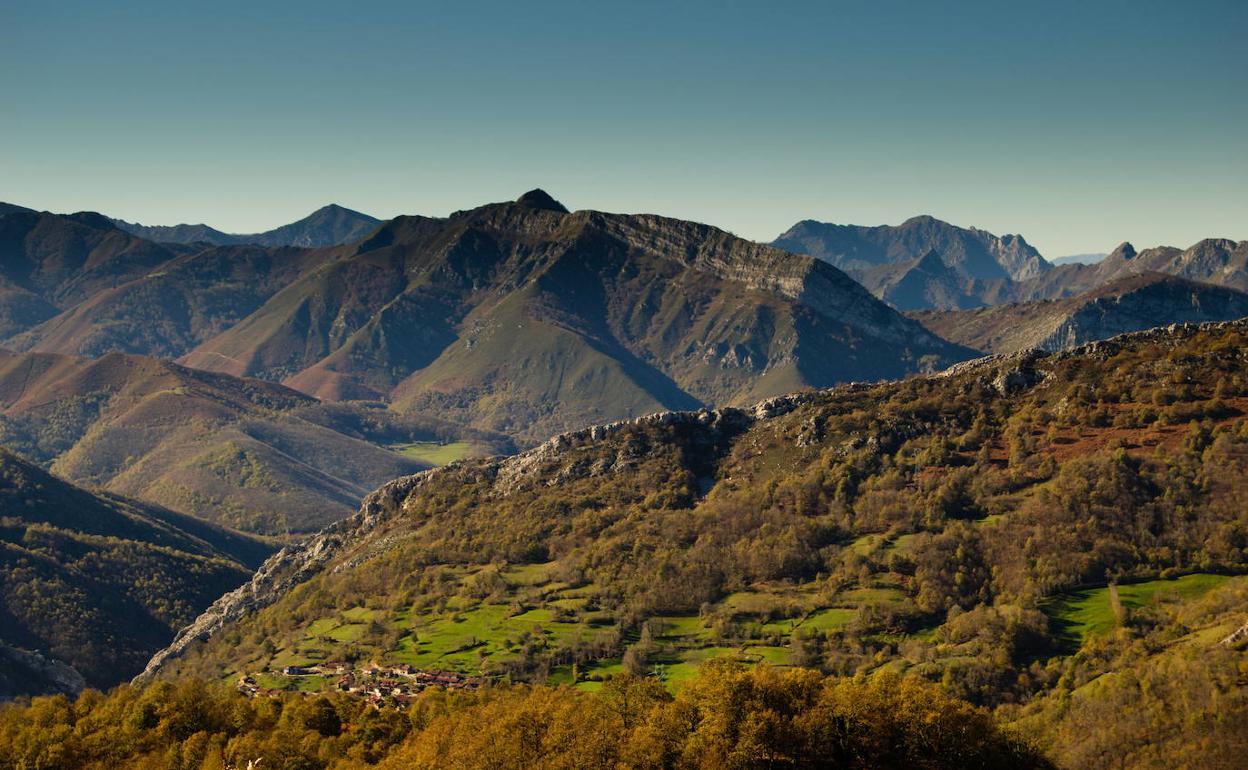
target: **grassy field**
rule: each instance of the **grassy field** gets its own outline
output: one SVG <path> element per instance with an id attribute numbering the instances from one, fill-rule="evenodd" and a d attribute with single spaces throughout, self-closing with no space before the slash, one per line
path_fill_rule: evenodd
<path id="1" fill-rule="evenodd" d="M 310 664 L 341 656 L 343 648 L 353 650 L 358 660 L 389 664 L 404 663 L 427 669 L 444 669 L 473 674 L 499 669 L 502 664 L 546 651 L 569 649 L 618 633 L 615 617 L 596 608 L 597 587 L 592 583 L 573 585 L 563 581 L 558 562 L 464 567 L 453 578 L 465 584 L 503 579 L 515 600 L 510 603 L 456 596 L 436 607 L 389 610 L 354 607 L 307 623 L 298 639 L 281 647 L 267 663 L 269 672 L 286 665 Z M 832 595 L 814 584 L 799 585 L 768 582 L 728 595 L 702 615 L 661 616 L 649 619 L 652 646 L 648 658 L 654 673 L 674 689 L 692 676 L 703 662 L 715 658 L 730 658 L 746 664 L 791 665 L 790 641 L 794 633 L 835 631 L 851 625 L 863 605 L 897 603 L 903 600 L 903 591 L 886 584 L 854 587 Z M 606 677 L 623 670 L 620 657 L 579 664 L 575 672 L 578 687 L 595 690 Z M 573 666 L 564 663 L 549 672 L 549 682 L 572 684 Z M 624 645 L 639 643 L 640 632 L 633 629 Z M 725 625 L 735 636 L 727 643 L 721 635 Z"/>
<path id="2" fill-rule="evenodd" d="M 1108 586 L 1078 590 L 1055 598 L 1044 606 L 1045 611 L 1061 625 L 1061 634 L 1069 644 L 1078 645 L 1088 638 L 1108 634 L 1115 628 L 1116 622 Z M 1168 598 L 1189 599 L 1198 598 L 1228 580 L 1227 576 L 1197 573 L 1169 580 L 1155 580 L 1118 586 L 1119 599 L 1127 613 L 1152 601 Z"/>
<path id="3" fill-rule="evenodd" d="M 468 457 L 477 456 L 485 452 L 481 447 L 471 442 L 460 441 L 443 444 L 436 442 L 419 442 L 407 444 L 392 445 L 390 449 L 408 457 L 437 466 L 444 465 Z"/>
<path id="4" fill-rule="evenodd" d="M 386 610 L 355 607 L 309 622 L 298 640 L 279 649 L 269 662 L 269 672 L 286 665 L 315 663 L 332 657 L 344 646 L 354 646 L 364 659 L 384 663 L 407 663 L 423 668 L 478 673 L 535 652 L 572 648 L 601 634 L 617 634 L 614 619 L 594 607 L 594 584 L 572 585 L 562 581 L 558 563 L 465 567 L 454 579 L 471 583 L 496 570 L 518 601 L 510 603 L 455 597 L 438 608 Z M 884 582 L 842 590 L 831 596 L 807 586 L 764 584 L 728 595 L 702 615 L 663 616 L 650 619 L 652 642 L 649 658 L 651 668 L 670 688 L 677 689 L 708 659 L 729 658 L 746 664 L 791 665 L 790 640 L 795 633 L 836 631 L 851 625 L 864 605 L 900 603 L 904 592 Z M 1047 602 L 1043 608 L 1057 622 L 1064 645 L 1075 648 L 1088 638 L 1112 633 L 1116 622 L 1107 586 L 1072 591 Z M 1170 580 L 1155 580 L 1118 586 L 1119 598 L 1126 612 L 1160 601 L 1197 599 L 1232 578 L 1210 574 L 1193 574 Z M 573 666 L 564 664 L 549 671 L 549 682 L 571 684 L 576 673 L 576 686 L 589 691 L 600 687 L 603 680 L 624 669 L 618 656 Z M 270 677 L 263 686 L 314 689 L 325 683 L 306 677 Z M 747 636 L 726 643 L 717 630 L 727 618 Z M 889 547 L 907 548 L 911 543 L 898 537 Z M 639 642 L 636 629 L 627 637 L 625 645 Z M 1224 629 L 1211 629 L 1206 637 L 1224 633 Z M 912 636 L 931 636 L 930 629 Z M 888 640 L 900 644 L 904 635 Z"/>

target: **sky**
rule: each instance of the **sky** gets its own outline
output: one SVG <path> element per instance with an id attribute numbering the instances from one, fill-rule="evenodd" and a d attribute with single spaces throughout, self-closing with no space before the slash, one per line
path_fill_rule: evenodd
<path id="1" fill-rule="evenodd" d="M 144 224 L 205 223 L 229 232 L 255 232 L 285 224 L 331 201 L 384 218 L 403 213 L 442 215 L 543 187 L 570 208 L 655 213 L 707 222 L 752 239 L 770 240 L 801 219 L 870 225 L 895 224 L 921 213 L 999 233 L 1021 233 L 1047 256 L 1111 250 L 1117 243 L 1187 246 L 1204 237 L 1248 238 L 1248 56 L 1243 55 L 1248 3 L 1214 0 L 1106 2 L 666 2 L 368 2 L 175 2 L 0 0 L 0 200 L 58 212 L 93 210 Z"/>

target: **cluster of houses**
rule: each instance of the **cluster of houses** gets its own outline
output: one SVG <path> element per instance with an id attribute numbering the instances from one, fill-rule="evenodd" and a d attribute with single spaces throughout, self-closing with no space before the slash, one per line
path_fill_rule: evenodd
<path id="1" fill-rule="evenodd" d="M 486 682 L 482 677 L 465 675 L 457 672 L 419 669 L 409 665 L 383 667 L 374 666 L 358 669 L 344 663 L 329 663 L 307 666 L 285 666 L 280 673 L 289 677 L 312 676 L 337 677 L 335 689 L 367 700 L 376 707 L 391 704 L 404 708 L 425 688 L 434 686 L 452 690 L 476 690 Z M 261 687 L 253 675 L 245 675 L 239 678 L 237 690 L 250 697 L 266 696 L 273 697 L 288 691 Z"/>

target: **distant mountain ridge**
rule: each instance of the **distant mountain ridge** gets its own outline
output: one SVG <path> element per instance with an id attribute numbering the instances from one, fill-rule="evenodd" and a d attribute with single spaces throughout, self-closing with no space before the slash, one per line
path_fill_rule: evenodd
<path id="1" fill-rule="evenodd" d="M 926 216 L 917 216 L 895 226 L 869 227 L 823 223 L 810 220 L 799 222 L 771 243 L 777 247 L 823 259 L 845 270 L 875 295 L 898 309 L 951 311 L 1016 302 L 1063 299 L 1088 292 L 1118 279 L 1149 272 L 1159 272 L 1194 281 L 1248 290 L 1248 243 L 1210 237 L 1186 249 L 1164 246 L 1138 252 L 1126 242 L 1109 254 L 1074 255 L 1049 263 L 1021 235 L 997 236 L 975 228 L 963 228 Z"/>
<path id="2" fill-rule="evenodd" d="M 0 442 L 68 479 L 236 528 L 277 536 L 313 531 L 352 511 L 361 496 L 389 478 L 427 468 L 430 464 L 383 448 L 378 444 L 436 440 L 439 429 L 451 437 L 464 437 L 464 429 L 430 420 L 420 423 L 380 410 L 328 410 L 306 395 L 274 383 L 194 370 L 161 359 L 113 353 L 94 360 L 49 353 L 11 353 L 0 349 Z M 474 434 L 476 439 L 502 452 L 510 448 L 502 437 Z"/>
<path id="3" fill-rule="evenodd" d="M 1166 274 L 1198 282 L 1248 291 L 1248 241 L 1235 241 L 1223 238 L 1206 238 L 1186 248 L 1163 246 L 1138 251 L 1128 242 L 1122 243 L 1103 259 L 1093 264 L 1067 264 L 1058 266 L 1038 277 L 1002 286 L 989 304 L 1008 302 L 1023 302 L 1046 299 L 1053 300 L 1079 295 L 1119 279 L 1150 272 Z"/>
<path id="4" fill-rule="evenodd" d="M 1106 257 L 1107 253 L 1102 252 L 1098 253 L 1089 253 L 1068 255 L 1048 260 L 1055 266 L 1059 266 L 1067 264 L 1094 264 L 1100 261 Z"/>
<path id="5" fill-rule="evenodd" d="M 903 376 L 970 355 L 892 310 L 952 309 L 1073 297 L 1138 272 L 1159 271 L 1228 286 L 1248 287 L 1248 245 L 1213 238 L 1185 250 L 1120 248 L 1097 264 L 1051 266 L 1020 236 L 1002 236 L 917 216 L 894 228 L 799 223 L 779 242 L 820 253 L 814 259 L 743 241 L 713 227 L 656 216 L 569 210 L 539 189 L 510 202 L 485 205 L 443 218 L 405 215 L 381 224 L 356 242 L 320 248 L 156 243 L 128 234 L 99 214 L 57 215 L 18 211 L 0 218 L 0 341 L 15 351 L 99 356 L 114 351 L 175 358 L 192 367 L 272 380 L 327 401 L 384 401 L 396 412 L 437 415 L 473 428 L 511 434 L 527 445 L 566 428 L 667 409 L 739 403 L 804 387 Z M 846 265 L 860 284 L 828 262 L 832 258 Z"/>
<path id="6" fill-rule="evenodd" d="M 945 264 L 967 278 L 986 280 L 1002 279 L 1023 280 L 1045 273 L 1052 266 L 1020 235 L 998 236 L 976 228 L 961 228 L 927 215 L 911 217 L 898 226 L 883 225 L 877 226 L 840 225 L 807 220 L 799 222 L 772 242 L 773 246 L 823 259 L 857 276 L 879 267 L 915 261 L 934 251 Z"/>
<path id="7" fill-rule="evenodd" d="M 1229 287 L 1202 283 L 1162 273 L 1148 272 L 1118 278 L 1085 293 L 1063 299 L 1004 304 L 959 311 L 923 311 L 910 314 L 940 336 L 989 353 L 1009 353 L 1029 348 L 1057 351 L 1089 342 L 1172 323 L 1197 323 L 1235 320 L 1248 316 L 1248 294 Z"/>
<path id="8" fill-rule="evenodd" d="M 1223 238 L 1206 238 L 1185 249 L 1165 246 L 1138 251 L 1129 243 L 1123 243 L 1098 264 L 1092 266 L 1098 279 L 1103 281 L 1109 278 L 1147 272 L 1161 272 L 1192 280 L 1201 281 L 1248 291 L 1248 241 L 1235 241 Z"/>
<path id="9" fill-rule="evenodd" d="M 314 248 L 337 245 L 361 239 L 382 223 L 380 219 L 334 204 L 330 204 L 295 222 L 265 232 L 250 234 L 236 234 L 226 233 L 204 224 L 182 224 L 169 226 L 147 225 L 116 219 L 112 220 L 121 229 L 152 241 L 184 244 L 203 243 L 220 246 L 245 244 L 274 247 L 287 246 Z"/>
<path id="10" fill-rule="evenodd" d="M 512 202 L 486 205 L 445 218 L 398 217 L 349 250 L 336 251 L 235 326 L 192 350 L 181 360 L 190 366 L 275 379 L 322 398 L 386 398 L 400 411 L 430 412 L 532 441 L 579 425 L 665 409 L 750 400 L 806 386 L 848 380 L 899 376 L 968 355 L 909 323 L 831 265 L 739 239 L 710 226 L 653 216 L 568 210 L 537 189 Z"/>

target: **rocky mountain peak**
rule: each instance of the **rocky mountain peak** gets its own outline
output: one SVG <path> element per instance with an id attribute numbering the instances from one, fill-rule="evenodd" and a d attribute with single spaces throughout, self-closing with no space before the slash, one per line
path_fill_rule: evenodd
<path id="1" fill-rule="evenodd" d="M 116 225 L 108 218 L 96 212 L 84 211 L 68 215 L 67 218 L 86 226 L 100 230 L 109 230 L 116 229 Z"/>
<path id="2" fill-rule="evenodd" d="M 568 209 L 543 190 L 538 187 L 525 193 L 516 200 L 517 204 L 531 208 L 554 211 L 561 213 L 569 213 Z"/>
<path id="3" fill-rule="evenodd" d="M 1133 258 L 1137 255 L 1137 251 L 1130 242 L 1123 242 L 1111 252 L 1108 259 L 1128 260 Z"/>

